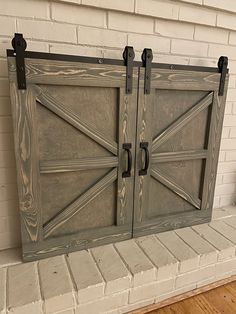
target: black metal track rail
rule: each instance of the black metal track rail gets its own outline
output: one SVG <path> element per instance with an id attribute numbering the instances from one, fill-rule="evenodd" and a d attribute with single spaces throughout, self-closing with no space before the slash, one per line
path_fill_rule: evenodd
<path id="1" fill-rule="evenodd" d="M 126 66 L 126 62 L 123 60 L 112 59 L 81 56 L 68 55 L 64 54 L 58 54 L 41 52 L 25 51 L 24 54 L 24 58 L 38 59 L 55 60 L 61 61 L 78 62 L 98 64 L 104 64 L 113 65 Z M 173 70 L 180 70 L 193 71 L 208 72 L 219 73 L 219 67 L 208 67 L 198 66 L 184 65 L 174 64 L 156 63 L 152 63 L 152 68 L 168 69 Z M 16 57 L 15 51 L 12 49 L 7 49 L 7 57 Z M 143 62 L 139 61 L 133 61 L 133 67 L 143 67 Z M 228 74 L 228 68 L 227 71 Z"/>

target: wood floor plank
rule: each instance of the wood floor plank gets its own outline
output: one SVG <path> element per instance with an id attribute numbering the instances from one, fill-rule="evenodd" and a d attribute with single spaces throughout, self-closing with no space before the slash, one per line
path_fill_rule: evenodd
<path id="1" fill-rule="evenodd" d="M 207 291 L 203 293 L 172 304 L 152 311 L 146 312 L 146 314 L 236 314 L 236 281 L 227 284 L 211 290 Z"/>

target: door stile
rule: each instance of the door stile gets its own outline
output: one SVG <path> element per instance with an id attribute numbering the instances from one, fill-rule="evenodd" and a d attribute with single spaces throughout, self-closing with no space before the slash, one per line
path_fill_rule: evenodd
<path id="1" fill-rule="evenodd" d="M 137 85 L 134 85 L 132 89 L 132 94 L 126 94 L 125 88 L 119 88 L 119 126 L 118 151 L 118 164 L 119 164 L 117 172 L 118 172 L 118 188 L 117 209 L 116 222 L 117 226 L 127 224 L 132 228 L 133 212 L 133 204 L 134 182 L 134 173 L 135 151 L 136 126 L 137 98 L 137 91 L 138 93 Z M 128 169 L 128 161 L 129 155 L 130 153 L 131 159 L 131 169 Z M 124 175 L 127 170 L 130 170 L 130 174 Z M 125 145 L 131 146 L 127 149 L 125 149 Z M 132 229 L 129 231 L 132 233 Z"/>
<path id="2" fill-rule="evenodd" d="M 228 80 L 228 76 L 226 77 L 224 95 L 219 97 L 217 89 L 214 92 L 210 122 L 210 127 L 208 136 L 207 151 L 207 156 L 205 165 L 203 185 L 202 191 L 202 195 L 201 210 L 211 210 L 213 203 L 216 179 L 216 175 L 220 148 L 221 134 L 223 123 L 225 104 L 227 94 Z"/>
<path id="3" fill-rule="evenodd" d="M 144 94 L 144 73 L 145 69 L 141 68 L 140 69 L 139 81 L 138 100 L 137 126 L 136 147 L 135 177 L 134 205 L 134 227 L 136 223 L 141 223 L 146 216 L 149 202 L 148 197 L 149 182 L 150 174 L 150 170 L 151 156 L 145 155 L 145 149 L 140 146 L 143 142 L 147 145 L 146 150 L 151 153 L 152 137 L 152 116 L 154 95 L 154 91 L 152 88 L 150 94 Z M 147 161 L 145 157 L 149 158 L 149 165 L 145 175 L 139 172 L 144 168 Z"/>
<path id="4" fill-rule="evenodd" d="M 18 90 L 18 88 L 15 80 L 10 82 L 10 94 L 11 98 L 13 122 L 14 140 L 15 151 L 17 172 L 18 192 L 21 220 L 22 244 L 27 244 L 31 242 L 34 244 L 42 240 L 42 228 L 41 203 L 40 172 L 38 158 L 38 149 L 37 128 L 38 130 L 36 115 L 36 95 L 32 86 L 29 84 L 27 90 Z"/>

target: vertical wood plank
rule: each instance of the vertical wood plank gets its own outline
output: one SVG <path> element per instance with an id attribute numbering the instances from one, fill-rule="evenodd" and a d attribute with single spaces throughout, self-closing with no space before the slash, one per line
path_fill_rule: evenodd
<path id="1" fill-rule="evenodd" d="M 119 118 L 118 122 L 119 134 L 118 144 L 119 148 L 119 156 L 118 179 L 117 211 L 116 220 L 117 225 L 122 225 L 126 223 L 130 224 L 132 223 L 133 207 L 133 200 L 134 178 L 135 145 L 136 131 L 136 123 L 137 101 L 137 88 L 138 87 L 134 86 L 132 94 L 126 94 L 124 88 L 119 88 Z M 127 154 L 122 147 L 124 143 L 131 143 L 132 162 L 131 177 L 122 178 L 122 172 L 127 169 Z"/>
<path id="2" fill-rule="evenodd" d="M 149 201 L 149 192 L 150 170 L 150 165 L 145 176 L 140 176 L 139 171 L 144 167 L 143 153 L 140 147 L 140 142 L 149 142 L 148 148 L 150 153 L 152 148 L 152 116 L 155 97 L 155 89 L 151 89 L 151 94 L 144 94 L 144 83 L 143 79 L 144 75 L 144 69 L 140 69 L 140 80 L 138 102 L 137 132 L 136 143 L 136 155 L 135 186 L 134 208 L 135 208 L 134 214 L 134 218 L 135 222 L 140 222 L 144 220 L 148 213 Z"/>
<path id="3" fill-rule="evenodd" d="M 40 175 L 39 171 L 37 135 L 37 127 L 35 115 L 36 115 L 36 100 L 35 95 L 31 86 L 28 86 L 27 90 L 19 90 L 14 82 L 10 82 L 10 87 L 14 133 L 15 151 L 17 171 L 18 192 L 19 198 L 21 218 L 22 240 L 23 244 L 30 242 L 38 242 L 41 238 L 41 218 L 40 195 L 40 186 L 39 179 Z"/>
<path id="4" fill-rule="evenodd" d="M 225 87 L 225 91 L 223 96 L 218 96 L 218 92 L 214 92 L 212 108 L 210 125 L 208 143 L 208 150 L 206 162 L 205 167 L 204 178 L 202 190 L 202 198 L 201 209 L 204 210 L 212 209 L 213 205 L 214 191 L 215 189 L 216 175 L 220 146 L 221 135 L 223 123 L 225 104 L 227 93 L 228 81 L 228 77 L 226 77 Z"/>

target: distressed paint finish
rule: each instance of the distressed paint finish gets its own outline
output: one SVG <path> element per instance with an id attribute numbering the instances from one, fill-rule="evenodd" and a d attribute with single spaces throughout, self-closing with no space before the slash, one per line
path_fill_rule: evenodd
<path id="1" fill-rule="evenodd" d="M 133 233 L 135 237 L 156 232 L 161 232 L 182 227 L 203 223 L 210 220 L 211 214 L 217 164 L 227 86 L 227 77 L 224 97 L 218 96 L 220 74 L 189 72 L 177 70 L 173 71 L 153 68 L 151 84 L 152 88 L 150 95 L 139 95 L 139 104 L 137 134 L 137 160 L 139 152 L 139 145 L 143 138 L 149 142 L 150 162 L 149 171 L 146 176 L 139 176 L 136 171 L 136 179 L 134 222 L 134 228 Z M 142 91 L 143 85 L 144 70 L 141 68 L 139 86 Z M 166 115 L 169 121 L 162 121 Z M 135 165 L 140 169 L 139 160 Z M 147 119 L 150 110 L 151 118 Z M 148 108 L 146 111 L 140 108 Z"/>
<path id="2" fill-rule="evenodd" d="M 24 200 L 23 206 L 24 214 L 22 221 L 30 235 L 28 240 L 23 228 L 23 258 L 27 261 L 95 246 L 116 241 L 130 238 L 132 233 L 132 225 L 134 170 L 133 164 L 130 178 L 122 178 L 122 172 L 126 170 L 127 156 L 122 147 L 123 143 L 128 142 L 132 143 L 132 154 L 134 159 L 135 144 L 137 95 L 137 69 L 134 68 L 133 93 L 129 95 L 125 95 L 125 80 L 126 68 L 122 66 L 101 65 L 30 59 L 25 60 L 26 68 L 27 90 L 23 93 L 16 88 L 15 58 L 9 58 L 9 75 L 12 87 L 12 96 L 13 116 L 19 119 L 15 134 L 16 142 L 22 137 L 21 143 L 16 146 L 16 155 L 20 169 L 27 166 L 27 174 L 19 182 L 19 189 L 26 190 L 29 181 L 37 198 L 32 204 Z M 106 110 L 104 115 L 100 114 L 100 126 L 94 119 L 101 110 Z M 108 220 L 106 212 L 114 212 L 114 220 L 110 214 Z M 45 213 L 45 208 L 50 208 L 50 214 Z M 24 102 L 23 106 L 16 105 L 19 101 Z M 88 219 L 92 219 L 91 224 L 92 228 L 88 225 Z M 27 129 L 23 126 L 27 117 Z M 25 111 L 15 114 L 16 109 Z M 26 157 L 22 153 L 20 149 L 24 149 Z M 61 147 L 65 147 L 66 151 L 61 151 Z M 76 194 L 76 183 L 79 187 Z M 28 128 L 33 131 L 27 133 Z M 39 194 L 43 188 L 43 195 Z M 73 188 L 69 185 L 74 182 Z M 108 127 L 113 127 L 109 132 Z M 103 218 L 99 213 L 104 213 Z M 27 157 L 29 161 L 23 159 Z"/>
<path id="3" fill-rule="evenodd" d="M 30 87 L 25 91 L 19 91 L 15 82 L 10 82 L 10 90 L 12 107 L 13 123 L 15 143 L 16 161 L 17 171 L 18 191 L 21 217 L 22 239 L 23 243 L 36 242 L 41 239 L 41 226 L 40 185 L 39 177 L 40 177 L 38 161 L 38 152 L 37 137 L 35 129 L 38 127 L 34 125 L 36 112 L 35 103 L 35 94 L 32 88 Z"/>

